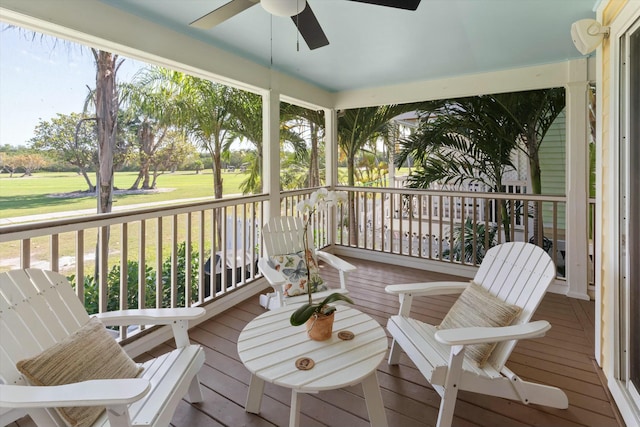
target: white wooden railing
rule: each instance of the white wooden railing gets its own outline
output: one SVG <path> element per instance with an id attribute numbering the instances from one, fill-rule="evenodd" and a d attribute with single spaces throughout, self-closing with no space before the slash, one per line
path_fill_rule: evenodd
<path id="1" fill-rule="evenodd" d="M 550 254 L 558 267 L 558 278 L 564 277 L 565 237 L 564 229 L 558 227 L 559 221 L 558 213 L 564 205 L 566 197 L 518 194 L 417 190 L 383 188 L 355 188 L 344 188 L 353 195 L 356 214 L 354 227 L 349 227 L 346 209 L 340 210 L 343 225 L 338 231 L 335 243 L 339 245 L 464 265 L 478 265 L 483 253 L 491 246 L 506 241 L 529 241 L 534 235 L 533 219 L 532 215 L 534 204 L 539 203 L 545 213 L 543 231 Z M 507 204 L 507 229 L 498 205 L 500 200 Z M 469 232 L 466 236 L 460 233 L 462 225 L 468 222 Z M 483 229 L 496 233 L 494 239 L 489 239 L 489 233 L 482 233 Z M 348 238 L 350 230 L 356 236 L 352 239 Z"/>
<path id="2" fill-rule="evenodd" d="M 96 298 L 85 291 L 99 294 L 93 310 L 100 312 L 116 309 L 189 305 L 199 305 L 222 296 L 260 277 L 254 265 L 261 254 L 260 227 L 266 220 L 266 194 L 80 217 L 0 227 L 0 254 L 3 260 L 2 269 L 35 267 L 46 268 L 90 281 L 96 276 L 94 286 L 76 286 L 77 295 L 86 302 Z M 478 265 L 486 248 L 504 241 L 528 241 L 533 235 L 533 220 L 530 214 L 535 203 L 541 204 L 544 211 L 544 235 L 550 245 L 549 251 L 558 268 L 558 280 L 564 280 L 565 234 L 558 212 L 564 212 L 565 197 L 560 196 L 538 196 L 525 194 L 437 191 L 383 188 L 339 187 L 350 194 L 355 214 L 350 225 L 348 206 L 341 206 L 330 213 L 318 213 L 313 219 L 317 247 L 330 247 L 337 251 L 357 249 L 356 256 L 373 252 L 382 257 L 390 255 L 438 263 L 454 275 L 461 266 L 472 267 Z M 314 189 L 281 192 L 281 214 L 297 215 L 295 205 Z M 508 209 L 507 222 L 503 221 L 498 205 L 499 200 L 518 209 Z M 469 223 L 469 233 L 459 242 L 461 224 Z M 495 238 L 491 241 L 483 230 L 495 230 Z M 593 252 L 588 263 L 593 265 Z"/>
<path id="3" fill-rule="evenodd" d="M 256 265 L 259 254 L 259 226 L 262 222 L 265 196 L 252 196 L 110 213 L 0 227 L 0 245 L 4 269 L 36 267 L 62 272 L 81 283 L 88 282 L 86 286 L 76 286 L 76 291 L 90 311 L 101 312 L 116 309 L 198 305 L 244 285 L 258 276 Z M 129 300 L 137 301 L 136 307 L 130 307 Z M 120 285 L 113 287 L 114 274 L 119 275 L 114 280 Z M 137 266 L 135 271 L 129 271 L 132 264 Z M 117 307 L 112 306 L 115 293 Z M 97 302 L 95 296 L 85 292 L 98 293 Z M 154 294 L 152 301 L 147 294 Z"/>

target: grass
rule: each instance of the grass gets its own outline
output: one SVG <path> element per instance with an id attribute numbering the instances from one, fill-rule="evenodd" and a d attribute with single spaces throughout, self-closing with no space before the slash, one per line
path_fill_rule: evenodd
<path id="1" fill-rule="evenodd" d="M 86 190 L 86 185 L 82 177 L 74 173 L 51 173 L 39 172 L 30 177 L 15 176 L 10 179 L 8 174 L 0 174 L 0 218 L 13 218 L 31 215 L 82 210 L 89 209 L 95 212 L 96 206 L 96 195 L 89 195 L 81 197 L 71 197 L 71 193 Z M 114 194 L 114 207 L 159 202 L 170 200 L 178 203 L 182 200 L 194 198 L 213 197 L 213 182 L 211 173 L 177 172 L 158 177 L 158 188 L 171 190 L 146 194 Z M 50 257 L 49 236 L 31 239 L 31 262 L 34 267 L 47 268 Z M 154 262 L 160 255 L 164 259 L 171 249 L 164 244 L 161 250 L 162 255 L 157 253 L 157 221 L 148 221 L 146 232 L 147 262 Z M 20 242 L 14 241 L 0 244 L 0 264 L 0 272 L 15 267 L 15 261 L 20 255 Z M 75 254 L 75 233 L 61 233 L 59 237 L 59 255 L 61 259 L 61 271 L 69 270 L 64 264 L 64 258 L 73 258 Z M 239 172 L 225 173 L 223 175 L 224 195 L 241 194 L 240 184 L 248 175 Z M 129 188 L 137 176 L 135 172 L 120 172 L 115 174 L 115 187 L 122 189 Z M 129 242 L 130 258 L 137 257 L 139 223 L 132 223 L 129 230 Z M 113 227 L 109 245 L 117 252 L 110 255 L 109 264 L 117 263 L 117 253 L 120 246 L 120 227 Z M 85 256 L 93 254 L 97 237 L 97 230 L 86 230 L 84 236 Z M 162 242 L 170 241 L 171 229 L 170 218 L 163 218 Z M 184 241 L 184 227 L 178 227 L 178 241 Z M 93 263 L 87 260 L 86 267 L 89 273 L 92 269 Z M 206 224 L 210 224 L 210 213 L 208 213 Z M 180 221 L 186 220 L 182 214 Z"/>
<path id="2" fill-rule="evenodd" d="M 74 211 L 88 209 L 96 213 L 96 196 L 71 197 L 69 193 L 86 190 L 86 183 L 82 177 L 74 173 L 51 173 L 39 172 L 30 177 L 15 176 L 11 179 L 8 174 L 0 174 L 0 218 L 13 218 L 31 215 Z M 191 172 L 179 172 L 163 175 L 158 178 L 158 188 L 172 190 L 147 194 L 114 194 L 114 208 L 127 205 L 171 201 L 177 204 L 182 200 L 194 198 L 213 197 L 213 181 L 211 171 L 198 174 Z M 147 225 L 145 243 L 147 249 L 146 262 L 151 263 L 160 256 L 164 259 L 167 255 L 170 248 L 163 243 L 158 249 L 157 221 L 149 221 Z M 51 257 L 49 236 L 30 239 L 31 267 L 48 268 L 48 261 Z M 0 244 L 0 272 L 15 268 L 20 258 L 20 241 L 14 241 Z M 75 233 L 61 233 L 59 237 L 59 256 L 61 260 L 60 271 L 72 270 L 72 265 L 65 266 L 65 258 L 72 260 L 75 254 Z M 224 195 L 241 194 L 240 183 L 247 177 L 247 173 L 233 172 L 223 172 Z M 138 236 L 139 224 L 130 224 L 128 237 L 129 259 L 136 259 L 139 243 Z M 109 265 L 116 263 L 120 246 L 120 227 L 113 227 L 111 231 L 110 246 L 113 252 L 110 256 Z M 134 172 L 120 172 L 115 174 L 115 187 L 122 189 L 129 188 L 138 174 Z M 85 257 L 94 255 L 97 235 L 97 230 L 86 230 L 84 234 Z M 171 229 L 170 218 L 164 218 L 163 222 L 161 242 L 169 242 L 171 238 Z M 178 226 L 178 242 L 184 241 L 184 226 Z M 207 214 L 206 236 L 210 235 L 210 214 Z M 86 267 L 90 272 L 92 262 L 86 259 Z M 211 251 L 209 242 L 203 250 Z M 182 215 L 180 219 L 182 225 L 185 219 Z"/>
<path id="3" fill-rule="evenodd" d="M 38 214 L 81 210 L 86 209 L 96 209 L 96 194 L 79 197 L 71 197 L 68 193 L 83 191 L 87 189 L 86 183 L 80 175 L 73 173 L 55 173 L 39 172 L 30 177 L 22 177 L 15 175 L 11 179 L 8 174 L 0 174 L 0 218 L 10 218 Z M 182 199 L 206 197 L 213 197 L 213 181 L 211 172 L 196 173 L 188 171 L 162 175 L 158 178 L 157 185 L 160 190 L 171 190 L 144 194 L 115 194 L 113 198 L 114 207 L 136 204 L 151 203 L 171 200 L 177 202 Z M 232 172 L 223 172 L 224 195 L 241 193 L 240 184 L 246 177 L 246 173 Z M 137 177 L 137 172 L 117 172 L 114 179 L 114 187 L 121 189 L 128 189 Z"/>

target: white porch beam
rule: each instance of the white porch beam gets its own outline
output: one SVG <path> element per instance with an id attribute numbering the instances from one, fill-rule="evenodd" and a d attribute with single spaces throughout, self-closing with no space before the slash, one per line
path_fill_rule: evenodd
<path id="1" fill-rule="evenodd" d="M 587 291 L 588 281 L 587 266 L 588 254 L 587 224 L 588 200 L 588 94 L 589 85 L 586 59 L 581 59 L 568 62 L 566 92 L 566 154 L 565 158 L 566 170 L 566 256 L 565 261 L 567 282 L 569 287 L 568 296 L 581 299 L 589 299 Z"/>
<path id="2" fill-rule="evenodd" d="M 330 108 L 333 102 L 332 94 L 311 84 L 284 74 L 273 71 L 266 67 L 203 42 L 108 5 L 98 0 L 70 0 L 62 1 L 40 0 L 2 0 L 0 11 L 0 20 L 24 28 L 122 55 L 130 58 L 183 72 L 256 93 L 269 89 L 272 82 L 277 80 L 283 96 Z"/>
<path id="3" fill-rule="evenodd" d="M 344 109 L 400 103 L 404 103 L 490 94 L 504 93 L 566 86 L 570 61 L 563 61 L 558 63 L 476 74 L 433 80 L 406 83 L 382 87 L 343 91 L 336 94 L 334 106 L 337 109 Z M 589 61 L 589 70 L 596 68 Z"/>

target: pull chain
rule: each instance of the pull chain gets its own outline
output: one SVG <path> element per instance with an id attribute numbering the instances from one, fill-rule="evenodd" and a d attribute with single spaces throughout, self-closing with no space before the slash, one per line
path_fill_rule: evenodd
<path id="1" fill-rule="evenodd" d="M 296 44 L 297 52 L 299 52 L 300 51 L 299 44 L 300 31 L 299 24 L 299 17 L 300 13 L 299 12 L 296 16 L 296 21 L 297 33 Z M 297 10 L 299 10 L 299 1 L 301 0 L 297 0 Z"/>

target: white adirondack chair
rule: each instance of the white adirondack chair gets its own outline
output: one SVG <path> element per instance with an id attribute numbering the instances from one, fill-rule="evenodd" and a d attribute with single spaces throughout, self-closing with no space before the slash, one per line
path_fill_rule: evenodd
<path id="1" fill-rule="evenodd" d="M 15 413 L 28 414 L 39 427 L 66 426 L 54 407 L 103 406 L 107 408 L 93 426 L 168 426 L 180 400 L 186 395 L 191 402 L 201 402 L 202 396 L 197 374 L 204 362 L 205 356 L 201 346 L 190 344 L 187 331 L 188 321 L 204 314 L 204 308 L 150 309 L 103 313 L 98 316 L 105 325 L 172 324 L 177 349 L 142 364 L 144 369 L 138 378 L 94 380 L 59 386 L 30 386 L 15 365 L 20 360 L 35 356 L 76 331 L 89 322 L 90 318 L 65 277 L 58 273 L 36 269 L 13 270 L 0 275 L 0 378 L 4 384 L 0 384 L 0 407 L 3 411 L 0 417 L 0 426 L 11 422 Z"/>
<path id="2" fill-rule="evenodd" d="M 274 292 L 261 296 L 261 304 L 266 308 L 271 309 L 290 304 L 305 303 L 308 299 L 307 295 L 301 295 L 285 297 L 284 292 L 285 277 L 269 265 L 269 256 L 273 256 L 294 253 L 304 250 L 303 236 L 304 232 L 304 220 L 299 217 L 274 217 L 262 227 L 262 238 L 266 255 L 258 260 L 258 266 L 262 274 L 273 288 Z M 318 258 L 339 271 L 340 287 L 314 293 L 313 300 L 321 300 L 333 292 L 348 293 L 346 282 L 346 274 L 357 269 L 353 265 L 328 252 L 317 250 L 313 247 L 313 239 L 311 227 L 307 231 L 307 240 L 311 249 Z"/>
<path id="3" fill-rule="evenodd" d="M 568 399 L 564 392 L 557 388 L 524 381 L 504 365 L 518 340 L 543 336 L 551 325 L 546 321 L 529 322 L 555 275 L 555 267 L 549 255 L 541 248 L 532 244 L 517 242 L 496 245 L 487 252 L 473 280 L 491 293 L 505 302 L 519 306 L 523 309 L 509 327 L 474 327 L 442 330 L 410 317 L 412 297 L 460 293 L 468 286 L 469 282 L 439 282 L 390 285 L 385 288 L 387 292 L 399 295 L 401 305 L 399 313 L 388 320 L 387 328 L 393 338 L 389 359 L 391 365 L 399 363 L 402 348 L 442 398 L 437 423 L 439 427 L 451 426 L 458 390 L 466 390 L 520 401 L 526 404 L 532 403 L 563 409 L 568 408 Z M 465 355 L 465 345 L 499 342 L 487 362 L 482 369 Z"/>

